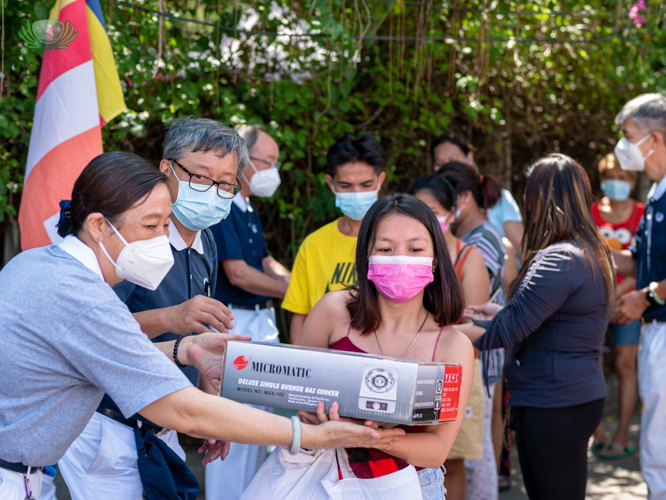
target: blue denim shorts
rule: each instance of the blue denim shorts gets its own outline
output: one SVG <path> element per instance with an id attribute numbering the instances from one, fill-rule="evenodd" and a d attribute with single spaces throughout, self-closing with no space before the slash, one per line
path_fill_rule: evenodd
<path id="1" fill-rule="evenodd" d="M 641 322 L 640 320 L 636 320 L 628 324 L 609 325 L 609 332 L 612 331 L 615 345 L 625 345 L 638 344 L 640 338 Z"/>
<path id="2" fill-rule="evenodd" d="M 423 469 L 417 472 L 421 484 L 423 500 L 445 500 L 446 490 L 444 486 L 444 475 L 441 467 L 436 469 Z"/>

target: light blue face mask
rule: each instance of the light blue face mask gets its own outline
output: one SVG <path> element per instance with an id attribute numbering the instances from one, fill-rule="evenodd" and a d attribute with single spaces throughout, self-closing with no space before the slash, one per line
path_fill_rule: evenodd
<path id="1" fill-rule="evenodd" d="M 208 191 L 202 192 L 197 191 L 191 188 L 188 181 L 179 181 L 178 195 L 176 202 L 172 204 L 172 211 L 179 221 L 190 230 L 197 231 L 210 227 L 218 223 L 229 215 L 231 207 L 232 199 L 221 198 L 217 193 L 217 189 L 214 185 Z M 173 173 L 176 175 L 171 162 L 169 162 Z"/>
<path id="2" fill-rule="evenodd" d="M 349 192 L 337 193 L 333 188 L 332 190 L 336 198 L 335 206 L 339 208 L 344 215 L 355 221 L 359 221 L 363 219 L 366 214 L 373 204 L 377 201 L 380 185 L 377 190 L 373 191 L 353 192 Z"/>
<path id="3" fill-rule="evenodd" d="M 622 201 L 626 200 L 629 196 L 631 192 L 631 185 L 629 182 L 620 180 L 605 180 L 601 182 L 601 188 L 605 195 L 609 198 L 614 201 Z"/>
<path id="4" fill-rule="evenodd" d="M 455 212 L 455 219 L 458 219 L 460 216 L 462 212 L 462 209 L 464 209 L 466 205 L 466 203 L 464 203 L 461 207 L 456 209 Z"/>

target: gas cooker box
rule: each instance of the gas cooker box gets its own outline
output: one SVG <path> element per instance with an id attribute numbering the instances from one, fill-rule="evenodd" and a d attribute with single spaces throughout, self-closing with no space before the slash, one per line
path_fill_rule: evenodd
<path id="1" fill-rule="evenodd" d="M 414 425 L 436 424 L 457 419 L 462 371 L 463 366 L 317 348 L 268 343 L 229 341 L 226 349 L 221 396 L 238 402 L 271 407 L 315 412 L 319 401 L 324 402 L 327 414 L 333 401 L 338 401 L 340 416 L 399 424 Z"/>

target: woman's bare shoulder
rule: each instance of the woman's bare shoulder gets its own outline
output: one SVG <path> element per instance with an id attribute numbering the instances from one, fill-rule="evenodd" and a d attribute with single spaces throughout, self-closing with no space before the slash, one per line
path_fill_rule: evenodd
<path id="1" fill-rule="evenodd" d="M 298 344 L 319 347 L 327 347 L 339 336 L 339 332 L 343 330 L 350 321 L 350 316 L 346 306 L 350 296 L 350 292 L 345 290 L 329 292 L 322 297 L 315 305 L 307 317 L 300 335 L 298 339 Z"/>
<path id="2" fill-rule="evenodd" d="M 325 325 L 334 329 L 340 324 L 349 323 L 350 317 L 347 307 L 347 303 L 351 298 L 351 291 L 345 290 L 327 292 L 315 305 L 308 316 L 315 320 L 318 325 Z"/>
<path id="3" fill-rule="evenodd" d="M 339 290 L 335 291 L 331 291 L 325 294 L 316 304 L 310 313 L 325 314 L 335 313 L 339 314 L 341 309 L 347 312 L 347 304 L 352 297 L 352 291 L 348 290 Z"/>
<path id="4" fill-rule="evenodd" d="M 472 344 L 467 336 L 453 326 L 446 326 L 442 328 L 442 332 L 435 357 L 436 361 L 440 362 L 461 364 L 468 361 L 473 358 L 474 349 Z"/>
<path id="5" fill-rule="evenodd" d="M 485 267 L 485 263 L 482 252 L 476 247 L 470 246 L 467 251 L 468 252 L 468 256 L 465 262 L 465 267 L 469 266 L 473 266 L 482 265 Z"/>

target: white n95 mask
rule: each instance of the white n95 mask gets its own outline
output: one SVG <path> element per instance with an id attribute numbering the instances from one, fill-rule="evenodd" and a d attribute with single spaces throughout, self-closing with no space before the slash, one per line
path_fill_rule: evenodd
<path id="1" fill-rule="evenodd" d="M 639 146 L 649 138 L 651 133 L 644 137 L 638 142 L 634 144 L 624 137 L 620 139 L 614 149 L 615 154 L 619 162 L 622 169 L 628 171 L 644 171 L 645 165 L 644 160 L 648 158 L 653 153 L 653 149 L 650 150 L 644 158 Z"/>
<path id="2" fill-rule="evenodd" d="M 107 219 L 107 222 L 125 246 L 118 256 L 116 263 L 112 259 L 101 241 L 100 246 L 105 255 L 114 266 L 119 277 L 137 285 L 152 291 L 156 289 L 174 264 L 174 259 L 168 237 L 164 235 L 144 240 L 138 240 L 128 243 L 115 227 Z"/>
<path id="3" fill-rule="evenodd" d="M 271 197 L 280 185 L 281 181 L 278 168 L 273 167 L 263 170 L 257 170 L 253 163 L 251 161 L 250 164 L 255 171 L 254 174 L 249 182 L 250 186 L 250 189 L 255 196 L 262 197 Z M 244 174 L 243 175 L 247 181 L 247 179 Z"/>

